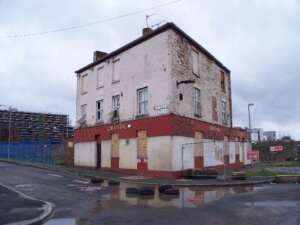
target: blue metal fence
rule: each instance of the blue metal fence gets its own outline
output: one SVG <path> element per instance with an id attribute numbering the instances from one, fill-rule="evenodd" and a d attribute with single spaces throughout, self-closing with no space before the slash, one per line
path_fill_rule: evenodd
<path id="1" fill-rule="evenodd" d="M 51 141 L 22 141 L 18 142 L 11 142 L 10 144 L 6 143 L 0 143 L 0 158 L 6 158 L 22 160 L 38 162 L 47 163 L 53 163 L 53 161 L 52 146 Z"/>

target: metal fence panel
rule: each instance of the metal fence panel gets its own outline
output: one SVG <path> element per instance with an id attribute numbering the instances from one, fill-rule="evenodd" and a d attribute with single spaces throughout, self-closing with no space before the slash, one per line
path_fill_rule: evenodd
<path id="1" fill-rule="evenodd" d="M 11 142 L 10 144 L 6 143 L 0 143 L 0 158 L 8 158 L 22 160 L 38 162 L 45 163 L 54 163 L 60 160 L 63 160 L 63 144 L 57 143 L 51 143 L 51 141 L 21 141 L 19 142 Z"/>

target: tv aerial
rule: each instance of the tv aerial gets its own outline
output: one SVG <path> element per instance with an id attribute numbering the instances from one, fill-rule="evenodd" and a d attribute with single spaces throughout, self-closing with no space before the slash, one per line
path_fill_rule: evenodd
<path id="1" fill-rule="evenodd" d="M 151 28 L 155 28 L 154 29 L 159 27 L 160 25 L 161 24 L 165 22 L 167 20 L 163 20 L 151 26 Z"/>
<path id="2" fill-rule="evenodd" d="M 152 13 L 154 14 L 146 15 L 146 23 L 148 28 L 149 28 L 149 24 L 148 21 L 149 17 L 156 15 L 156 13 Z"/>

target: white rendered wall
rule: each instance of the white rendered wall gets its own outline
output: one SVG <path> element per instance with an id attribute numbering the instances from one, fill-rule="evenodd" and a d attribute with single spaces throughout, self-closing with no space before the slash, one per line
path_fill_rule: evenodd
<path id="1" fill-rule="evenodd" d="M 191 143 L 192 143 L 196 140 L 193 138 L 177 136 L 172 136 L 172 155 L 171 153 L 172 161 L 172 170 L 175 171 L 182 170 L 182 144 Z M 184 145 L 183 156 L 183 165 L 184 169 L 193 168 L 194 168 L 194 151 L 195 145 Z"/>
<path id="2" fill-rule="evenodd" d="M 96 167 L 97 165 L 97 147 L 96 142 L 80 142 L 74 144 L 74 165 L 77 166 Z"/>
<path id="3" fill-rule="evenodd" d="M 225 75 L 226 90 L 222 92 L 220 79 L 221 67 L 197 50 L 199 55 L 199 77 L 194 74 L 192 68 L 192 50 L 196 48 L 186 40 L 172 30 L 167 30 L 118 55 L 87 70 L 79 74 L 77 80 L 77 99 L 76 118 L 80 119 L 80 106 L 87 103 L 87 125 L 94 125 L 96 122 L 96 101 L 103 99 L 104 115 L 104 123 L 110 122 L 110 113 L 112 110 L 112 96 L 120 95 L 120 119 L 134 119 L 137 114 L 137 90 L 141 88 L 148 87 L 148 106 L 149 116 L 153 116 L 157 115 L 157 106 L 166 105 L 165 113 L 173 113 L 225 126 L 230 126 L 231 122 L 230 108 L 231 100 L 230 75 L 224 71 Z M 194 112 L 193 93 L 194 87 L 200 89 L 201 93 L 201 117 L 195 117 Z M 113 62 L 119 60 L 120 81 L 112 82 L 113 66 Z M 227 124 L 222 124 L 221 113 L 221 102 L 226 100 L 228 117 Z M 218 117 L 218 121 L 214 121 L 212 117 L 212 97 L 216 97 L 217 105 L 216 109 Z M 103 72 L 103 87 L 97 87 L 97 71 L 100 67 Z M 83 75 L 87 75 L 87 93 L 81 93 L 81 80 Z M 176 81 L 195 80 L 195 83 L 181 84 L 177 87 Z M 179 94 L 183 94 L 183 100 L 179 100 Z"/>
<path id="4" fill-rule="evenodd" d="M 111 140 L 104 140 L 106 141 L 101 141 L 101 167 L 103 167 L 110 168 L 111 166 Z"/>
<path id="5" fill-rule="evenodd" d="M 244 153 L 245 151 L 244 156 L 244 160 L 243 161 L 245 165 L 247 165 L 251 163 L 251 160 L 248 160 L 247 157 L 247 151 L 251 150 L 250 149 L 250 143 L 244 143 Z"/>
<path id="6" fill-rule="evenodd" d="M 103 99 L 104 113 L 104 123 L 110 122 L 110 116 L 109 114 L 112 110 L 112 97 L 116 95 L 120 95 L 120 119 L 134 119 L 137 114 L 137 90 L 148 86 L 148 106 L 149 116 L 155 116 L 157 112 L 154 107 L 164 104 L 168 107 L 168 95 L 169 91 L 171 67 L 170 63 L 169 44 L 169 40 L 168 35 L 170 31 L 167 31 L 160 34 L 110 59 L 83 72 L 77 76 L 77 99 L 76 118 L 79 119 L 81 115 L 80 108 L 81 105 L 87 104 L 87 125 L 94 125 L 96 122 L 96 101 Z M 119 59 L 119 68 L 121 72 L 119 81 L 115 82 L 112 81 L 113 61 Z M 97 87 L 97 70 L 102 67 L 104 77 L 104 87 Z M 83 75 L 87 75 L 87 93 L 81 94 L 81 80 Z"/>
<path id="7" fill-rule="evenodd" d="M 229 163 L 231 164 L 236 162 L 235 157 L 235 144 L 237 143 L 233 142 L 229 142 Z"/>
<path id="8" fill-rule="evenodd" d="M 171 136 L 161 136 L 159 137 L 149 137 L 147 140 L 147 145 L 148 165 L 148 170 L 168 171 L 172 171 L 171 152 L 171 147 L 172 145 L 171 140 Z"/>
<path id="9" fill-rule="evenodd" d="M 213 142 L 213 140 L 208 139 L 204 139 L 204 143 L 205 142 L 203 146 L 204 152 L 203 154 L 204 158 L 204 167 L 215 166 L 219 165 L 223 165 L 224 161 L 224 141 L 217 141 Z"/>
<path id="10" fill-rule="evenodd" d="M 244 155 L 245 153 L 243 149 L 244 144 L 241 142 L 239 142 L 239 158 L 240 162 L 244 162 Z"/>
<path id="11" fill-rule="evenodd" d="M 120 139 L 120 159 L 119 157 L 120 168 L 129 169 L 137 169 L 137 140 L 136 138 L 132 138 L 130 139 Z M 126 140 L 129 140 L 129 144 L 126 144 Z"/>

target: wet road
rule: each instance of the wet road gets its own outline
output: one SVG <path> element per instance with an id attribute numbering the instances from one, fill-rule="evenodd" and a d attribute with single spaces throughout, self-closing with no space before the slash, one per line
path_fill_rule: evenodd
<path id="1" fill-rule="evenodd" d="M 180 196 L 169 196 L 158 193 L 157 188 L 154 196 L 143 197 L 134 195 L 126 196 L 125 191 L 126 187 L 135 187 L 135 184 L 122 183 L 118 186 L 109 186 L 107 182 L 95 185 L 90 184 L 88 180 L 82 177 L 56 173 L 52 171 L 39 169 L 0 162 L 0 182 L 5 184 L 35 198 L 51 202 L 55 205 L 53 216 L 45 224 L 50 225 L 54 224 L 73 225 L 108 224 L 106 225 L 119 224 L 220 224 L 263 224 L 270 225 L 274 224 L 291 225 L 300 225 L 300 185 L 295 184 L 281 185 L 271 184 L 259 187 L 217 188 L 208 189 L 188 187 L 180 188 Z"/>

